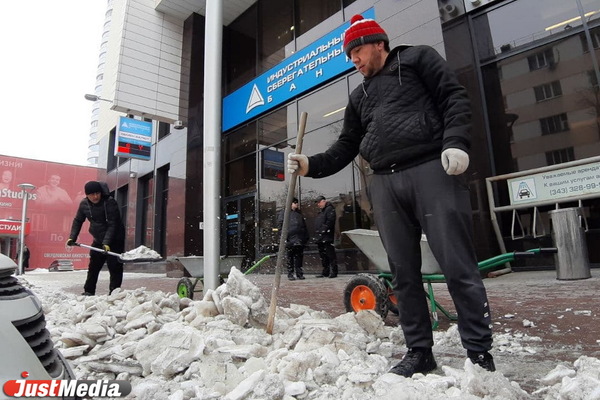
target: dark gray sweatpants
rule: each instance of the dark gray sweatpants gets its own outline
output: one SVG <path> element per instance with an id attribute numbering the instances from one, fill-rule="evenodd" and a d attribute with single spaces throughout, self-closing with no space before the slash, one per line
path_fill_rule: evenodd
<path id="1" fill-rule="evenodd" d="M 458 327 L 463 346 L 468 350 L 480 352 L 490 350 L 492 343 L 491 320 L 486 292 L 478 267 L 473 245 L 472 214 L 469 191 L 463 176 L 450 176 L 446 174 L 439 160 L 433 160 L 403 171 L 373 176 L 369 187 L 377 226 L 384 246 L 388 254 L 389 263 L 393 275 L 395 296 L 398 300 L 400 322 L 408 347 L 433 347 L 433 338 L 428 307 L 421 276 L 421 260 L 420 243 L 422 231 L 426 234 L 431 249 L 443 272 L 458 315 Z"/>

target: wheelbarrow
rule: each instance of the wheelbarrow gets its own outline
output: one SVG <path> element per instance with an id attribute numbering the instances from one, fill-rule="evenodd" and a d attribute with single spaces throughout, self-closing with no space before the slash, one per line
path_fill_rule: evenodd
<path id="1" fill-rule="evenodd" d="M 384 247 L 377 231 L 362 229 L 357 229 L 344 232 L 379 270 L 379 274 L 359 273 L 349 280 L 344 291 L 344 304 L 347 312 L 371 309 L 377 312 L 385 320 L 389 311 L 398 314 L 397 301 L 393 292 L 393 279 Z M 441 311 L 449 320 L 457 320 L 457 316 L 447 310 L 436 301 L 432 283 L 437 282 L 445 282 L 445 278 L 428 245 L 426 236 L 422 235 L 421 242 L 422 264 L 421 271 L 423 283 L 428 287 L 424 292 L 430 303 L 432 317 L 433 321 L 432 328 L 437 329 L 439 322 L 437 310 Z M 538 256 L 544 254 L 553 254 L 557 252 L 557 248 L 538 248 L 520 252 L 509 252 L 478 262 L 478 268 L 480 272 L 490 274 L 509 262 L 513 261 L 518 258 Z"/>
<path id="2" fill-rule="evenodd" d="M 204 264 L 203 256 L 188 256 L 186 257 L 178 257 L 174 259 L 179 261 L 190 275 L 192 279 L 188 277 L 184 277 L 179 280 L 177 286 L 177 293 L 180 298 L 188 297 L 193 300 L 194 292 L 203 292 Z M 245 256 L 241 255 L 232 255 L 228 256 L 220 256 L 219 261 L 219 279 L 221 284 L 224 283 L 232 267 L 240 268 Z M 250 273 L 271 257 L 271 255 L 266 255 L 243 273 L 246 275 Z M 200 288 L 196 289 L 200 281 L 201 283 Z"/>

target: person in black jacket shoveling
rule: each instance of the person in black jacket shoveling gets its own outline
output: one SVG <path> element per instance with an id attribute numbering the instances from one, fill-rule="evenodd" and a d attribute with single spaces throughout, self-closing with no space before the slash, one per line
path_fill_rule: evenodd
<path id="1" fill-rule="evenodd" d="M 463 174 L 469 165 L 471 110 L 466 91 L 444 59 L 432 47 L 402 45 L 390 50 L 388 36 L 376 21 L 355 15 L 344 35 L 344 51 L 365 79 L 351 94 L 345 112 L 343 128 L 337 141 L 325 152 L 311 157 L 291 153 L 288 158 L 288 169 L 302 176 L 322 178 L 340 171 L 359 154 L 369 163 L 373 173 L 369 188 L 376 223 L 393 274 L 394 292 L 398 302 L 399 316 L 408 350 L 401 362 L 389 371 L 409 378 L 415 373 L 427 373 L 438 367 L 432 352 L 433 338 L 428 307 L 422 286 L 420 242 L 423 231 L 426 235 L 431 249 L 443 272 L 458 315 L 458 328 L 469 359 L 490 372 L 496 369 L 490 352 L 492 344 L 491 319 L 487 296 L 478 268 L 473 244 L 472 215 L 468 185 Z"/>
<path id="2" fill-rule="evenodd" d="M 86 198 L 81 200 L 76 215 L 73 220 L 69 238 L 65 245 L 72 246 L 76 241 L 85 220 L 90 221 L 89 232 L 93 237 L 92 246 L 107 251 L 119 253 L 124 252 L 125 229 L 116 200 L 103 193 L 102 185 L 96 181 L 91 181 L 84 184 Z M 118 257 L 95 251 L 90 251 L 90 260 L 83 295 L 88 296 L 95 295 L 98 276 L 105 262 L 106 262 L 110 274 L 109 293 L 121 286 L 123 277 L 123 264 Z"/>
<path id="3" fill-rule="evenodd" d="M 301 280 L 305 279 L 303 271 L 303 252 L 309 237 L 305 219 L 300 211 L 297 197 L 292 199 L 291 210 L 289 214 L 289 221 L 286 244 L 288 279 L 293 280 L 297 278 Z M 285 209 L 279 213 L 278 221 L 280 232 L 282 228 Z"/>

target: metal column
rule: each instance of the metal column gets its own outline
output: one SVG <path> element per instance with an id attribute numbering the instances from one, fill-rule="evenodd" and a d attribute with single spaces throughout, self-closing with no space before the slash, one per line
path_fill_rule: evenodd
<path id="1" fill-rule="evenodd" d="M 203 219 L 204 233 L 203 238 L 205 277 L 204 284 L 206 289 L 216 289 L 219 284 L 220 230 L 220 208 L 221 128 L 221 117 L 222 101 L 221 97 L 222 63 L 222 1 L 218 0 L 206 1 L 204 92 L 204 123 L 203 194 L 204 210 Z"/>

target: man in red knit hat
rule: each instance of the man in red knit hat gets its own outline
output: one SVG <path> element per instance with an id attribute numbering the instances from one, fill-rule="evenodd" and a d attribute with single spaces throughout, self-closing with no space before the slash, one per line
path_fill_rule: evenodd
<path id="1" fill-rule="evenodd" d="M 365 79 L 351 94 L 345 112 L 343 128 L 338 139 L 326 152 L 309 157 L 301 154 L 289 154 L 288 169 L 301 175 L 316 178 L 327 177 L 341 170 L 359 154 L 370 164 L 373 174 L 369 187 L 377 228 L 387 253 L 393 277 L 395 295 L 398 300 L 399 315 L 408 350 L 401 362 L 389 371 L 409 378 L 416 373 L 427 373 L 438 367 L 432 353 L 433 339 L 428 307 L 422 284 L 420 243 L 422 232 L 426 234 L 431 249 L 443 272 L 458 314 L 458 326 L 462 342 L 471 361 L 489 371 L 495 371 L 494 359 L 489 352 L 492 346 L 491 320 L 486 291 L 479 272 L 473 244 L 472 215 L 467 179 L 463 175 L 469 164 L 471 113 L 467 92 L 443 58 L 432 47 L 402 45 L 390 50 L 388 36 L 376 21 L 354 15 L 344 37 L 344 51 Z"/>

